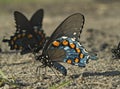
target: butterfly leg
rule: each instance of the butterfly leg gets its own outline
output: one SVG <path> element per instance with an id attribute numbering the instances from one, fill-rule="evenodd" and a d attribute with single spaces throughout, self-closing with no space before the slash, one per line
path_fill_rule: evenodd
<path id="1" fill-rule="evenodd" d="M 52 66 L 51 69 L 54 73 L 56 77 L 60 80 L 58 73 L 59 72 L 56 73 L 53 68 Z"/>
<path id="2" fill-rule="evenodd" d="M 38 79 L 42 80 L 44 77 L 45 74 L 43 74 L 43 70 L 42 69 L 45 68 L 45 71 L 46 71 L 46 66 L 45 65 L 41 65 L 36 68 L 36 74 Z M 41 70 L 42 70 L 42 71 Z"/>

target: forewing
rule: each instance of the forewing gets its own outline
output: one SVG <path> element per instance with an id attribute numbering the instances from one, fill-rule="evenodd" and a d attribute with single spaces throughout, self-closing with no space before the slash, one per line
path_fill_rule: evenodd
<path id="1" fill-rule="evenodd" d="M 58 38 L 63 37 L 61 36 L 65 36 L 76 39 L 77 40 L 79 40 L 80 34 L 81 34 L 84 23 L 84 16 L 80 13 L 76 13 L 72 15 L 65 19 L 57 28 L 53 33 L 49 39 L 46 43 L 43 51 L 43 54 L 47 54 L 45 53 L 51 48 L 49 47 L 50 43 L 51 43 Z"/>
<path id="2" fill-rule="evenodd" d="M 40 10 L 36 11 L 35 15 L 34 13 L 33 16 L 31 18 L 30 22 L 33 28 L 36 26 L 37 27 L 40 29 L 42 26 L 42 24 L 44 13 L 43 9 L 38 9 Z"/>
<path id="3" fill-rule="evenodd" d="M 16 29 L 16 33 L 26 32 L 29 31 L 30 33 L 31 29 L 28 19 L 21 13 L 17 11 L 15 11 L 14 14 L 15 21 L 17 30 Z"/>

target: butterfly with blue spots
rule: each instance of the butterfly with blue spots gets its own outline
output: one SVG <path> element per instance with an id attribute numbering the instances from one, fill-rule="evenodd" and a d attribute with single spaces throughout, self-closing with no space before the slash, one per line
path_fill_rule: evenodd
<path id="1" fill-rule="evenodd" d="M 98 58 L 97 57 L 96 55 L 90 55 L 90 53 L 86 51 L 86 49 L 81 45 L 79 41 L 82 30 L 84 23 L 85 20 L 83 15 L 80 13 L 76 13 L 74 14 L 73 14 L 68 17 L 58 26 L 49 39 L 46 43 L 45 42 L 44 48 L 42 53 L 43 54 L 36 57 L 36 60 L 40 61 L 42 64 L 41 68 L 42 67 L 47 67 L 54 68 L 61 73 L 66 76 L 67 74 L 67 69 L 61 64 L 58 62 L 62 62 L 70 64 L 79 66 L 80 67 L 85 67 L 88 62 L 89 58 L 90 59 L 94 60 Z"/>

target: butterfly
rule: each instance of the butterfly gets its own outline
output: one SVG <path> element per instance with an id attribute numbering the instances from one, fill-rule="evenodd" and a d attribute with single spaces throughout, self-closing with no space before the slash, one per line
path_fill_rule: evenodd
<path id="1" fill-rule="evenodd" d="M 120 59 L 120 41 L 117 47 L 118 48 L 114 48 L 111 50 L 113 54 L 113 58 L 118 59 Z"/>
<path id="2" fill-rule="evenodd" d="M 16 11 L 15 10 L 14 15 L 16 26 L 16 31 L 13 36 L 11 36 L 9 40 L 7 39 L 3 39 L 3 42 L 8 42 L 9 45 L 11 50 L 21 50 L 21 54 L 24 54 L 32 52 L 34 50 L 38 51 L 43 48 L 43 46 L 46 40 L 45 34 L 42 28 L 42 24 L 44 13 L 43 9 L 40 9 L 34 13 L 30 20 L 29 20 L 20 12 Z"/>
<path id="3" fill-rule="evenodd" d="M 97 59 L 97 56 L 95 55 L 90 55 L 86 50 L 80 43 L 79 41 L 80 35 L 81 34 L 84 23 L 85 20 L 83 15 L 80 13 L 77 13 L 73 14 L 68 17 L 58 26 L 49 39 L 45 44 L 42 53 L 42 55 L 38 55 L 36 58 L 36 60 L 40 61 L 42 63 L 41 67 L 50 67 L 51 69 L 53 68 L 60 72 L 61 73 L 65 76 L 67 75 L 67 69 L 61 64 L 58 62 L 64 62 L 69 64 L 76 65 L 80 67 L 85 67 L 88 62 L 89 59 L 93 59 L 93 60 Z"/>

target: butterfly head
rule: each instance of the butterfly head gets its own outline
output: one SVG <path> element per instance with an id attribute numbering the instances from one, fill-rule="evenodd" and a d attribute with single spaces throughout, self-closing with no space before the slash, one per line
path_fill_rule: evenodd
<path id="1" fill-rule="evenodd" d="M 48 55 L 40 55 L 36 57 L 36 60 L 40 61 L 44 66 L 50 66 L 48 67 L 52 66 L 52 63 L 49 59 Z"/>

